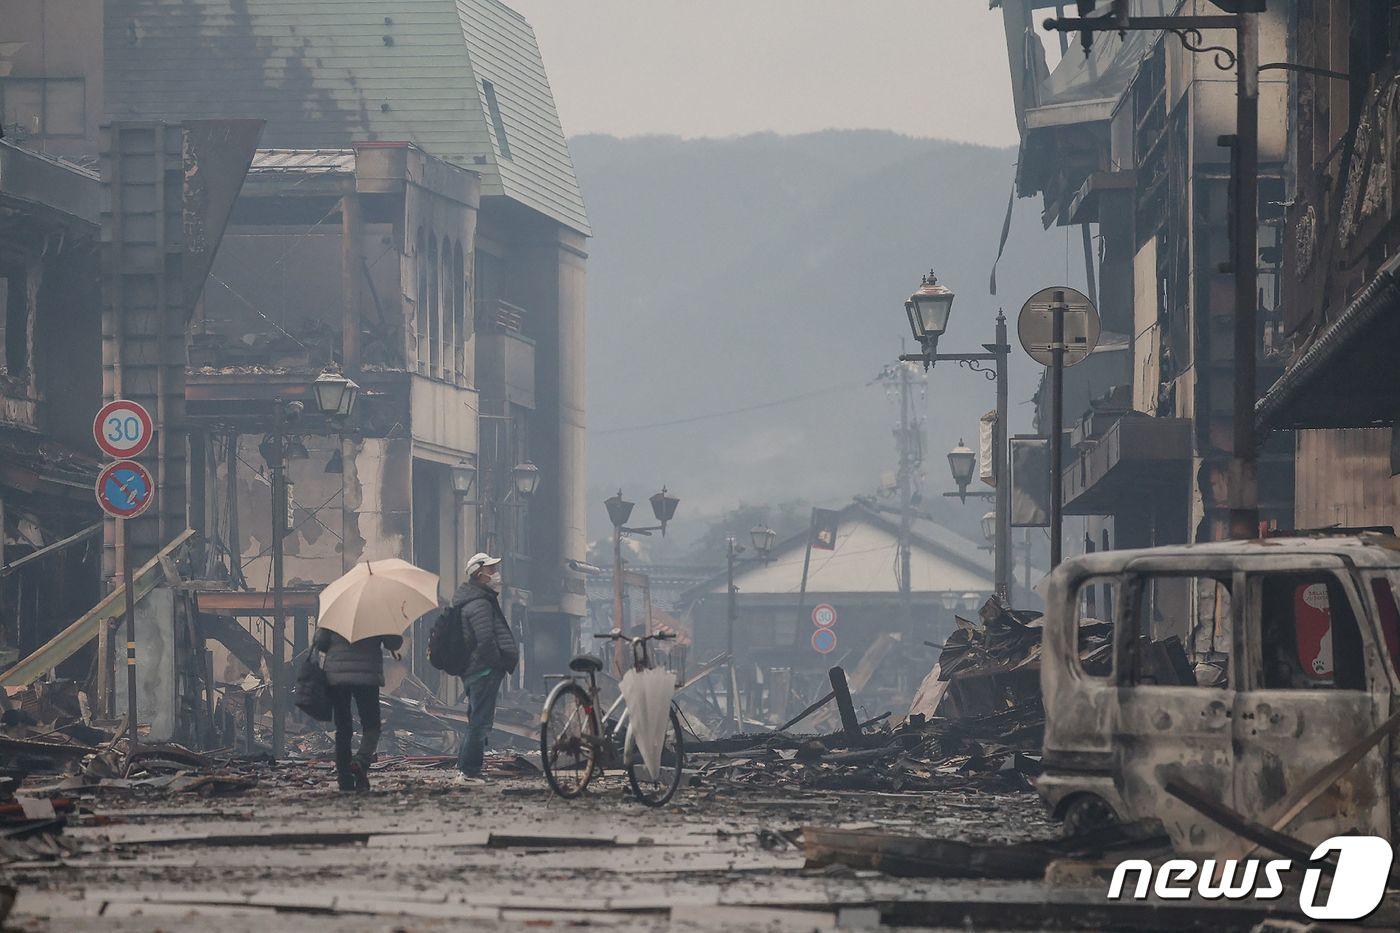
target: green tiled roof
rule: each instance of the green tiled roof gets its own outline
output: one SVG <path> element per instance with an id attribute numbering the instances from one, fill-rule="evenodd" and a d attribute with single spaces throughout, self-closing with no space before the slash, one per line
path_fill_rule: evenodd
<path id="1" fill-rule="evenodd" d="M 358 140 L 406 140 L 434 155 L 481 174 L 483 196 L 506 196 L 585 234 L 589 232 L 585 208 L 534 33 L 525 19 L 498 0 L 109 0 L 106 6 L 107 113 L 111 119 L 138 118 L 173 120 L 197 117 L 258 117 L 268 121 L 261 146 L 308 149 L 345 147 Z M 484 87 L 491 83 L 505 140 L 499 139 Z"/>

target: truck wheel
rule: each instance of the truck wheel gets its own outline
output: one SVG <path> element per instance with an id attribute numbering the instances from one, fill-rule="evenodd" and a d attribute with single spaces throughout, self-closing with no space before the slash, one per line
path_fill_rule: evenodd
<path id="1" fill-rule="evenodd" d="M 1063 820 L 1066 837 L 1072 837 L 1115 825 L 1120 822 L 1113 808 L 1098 795 L 1083 793 L 1072 798 L 1065 807 Z"/>

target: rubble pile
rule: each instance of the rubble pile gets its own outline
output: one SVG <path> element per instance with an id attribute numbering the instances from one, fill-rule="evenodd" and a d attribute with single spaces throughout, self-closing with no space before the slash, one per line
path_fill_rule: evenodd
<path id="1" fill-rule="evenodd" d="M 695 745 L 700 780 L 725 786 L 767 788 L 786 786 L 812 789 L 917 792 L 974 789 L 995 792 L 1032 790 L 1032 780 L 1039 772 L 1045 716 L 1040 694 L 1041 620 L 1038 612 L 1007 610 L 993 598 L 983 606 L 976 622 L 958 617 L 958 628 L 941 647 L 939 660 L 921 686 L 907 714 L 898 723 L 886 723 L 889 713 L 851 729 L 820 735 L 795 735 L 782 731 L 742 736 Z M 1080 624 L 1081 661 L 1089 671 L 1106 670 L 1112 654 L 1112 623 L 1091 620 Z M 825 702 L 842 702 L 835 689 Z"/>

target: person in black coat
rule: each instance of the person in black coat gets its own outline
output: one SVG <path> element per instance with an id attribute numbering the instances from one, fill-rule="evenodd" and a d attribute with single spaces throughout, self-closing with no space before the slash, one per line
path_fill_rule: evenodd
<path id="1" fill-rule="evenodd" d="M 322 664 L 329 690 L 335 726 L 335 756 L 338 784 L 341 791 L 369 790 L 368 771 L 373 760 L 380 735 L 379 689 L 384 685 L 383 652 L 387 648 L 396 658 L 403 643 L 402 635 L 380 636 L 349 642 L 339 634 L 326 629 L 318 629 L 313 644 L 313 649 L 324 653 Z M 352 756 L 353 723 L 351 710 L 352 702 L 357 709 L 363 734 L 358 752 Z"/>
<path id="2" fill-rule="evenodd" d="M 498 691 L 505 677 L 517 668 L 519 657 L 518 644 L 500 606 L 499 595 L 501 590 L 500 559 L 479 552 L 469 560 L 466 569 L 467 579 L 454 594 L 453 605 L 458 611 L 468 643 L 475 645 L 462 678 L 468 701 L 469 726 L 459 749 L 458 769 L 468 779 L 478 778 L 483 764 L 486 736 L 493 725 Z"/>

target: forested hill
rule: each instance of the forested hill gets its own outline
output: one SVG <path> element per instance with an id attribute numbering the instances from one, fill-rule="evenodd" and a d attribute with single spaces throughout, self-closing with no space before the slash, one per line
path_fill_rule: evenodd
<path id="1" fill-rule="evenodd" d="M 1080 237 L 1041 229 L 1038 201 L 1018 201 L 1010 242 L 998 271 L 999 296 L 991 298 L 987 287 L 1013 176 L 1016 151 L 906 137 L 879 131 L 832 131 L 798 136 L 758 135 L 724 139 L 576 137 L 570 143 L 595 235 L 590 242 L 588 320 L 590 506 L 620 486 L 639 503 L 664 482 L 683 499 L 681 520 L 737 503 L 803 498 L 838 501 L 873 489 L 894 466 L 893 437 L 897 408 L 870 380 L 910 342 L 902 303 L 931 265 L 958 296 L 943 350 L 977 350 L 990 339 L 998 303 L 1013 316 L 1034 289 L 1083 279 Z M 993 385 L 957 366 L 940 366 L 929 381 L 929 492 L 950 488 L 944 452 L 962 436 L 972 442 L 978 416 L 994 405 Z M 1027 429 L 1036 368 L 1022 357 L 1012 379 L 1013 427 Z M 589 514 L 592 534 L 608 527 L 601 506 Z"/>

